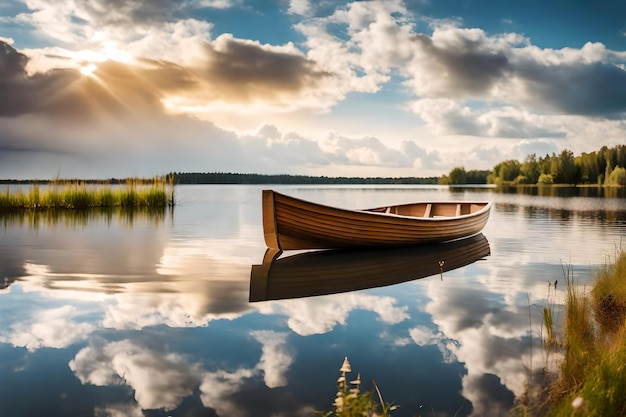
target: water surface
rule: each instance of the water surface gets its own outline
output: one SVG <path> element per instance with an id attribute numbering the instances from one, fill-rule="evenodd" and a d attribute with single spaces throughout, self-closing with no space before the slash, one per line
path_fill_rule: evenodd
<path id="1" fill-rule="evenodd" d="M 367 279 L 384 287 L 346 286 L 343 293 L 308 296 L 297 287 L 270 297 L 269 289 L 256 302 L 249 302 L 252 265 L 262 265 L 265 252 L 261 221 L 261 186 L 177 186 L 177 207 L 160 213 L 16 216 L 0 218 L 0 416 L 305 416 L 316 410 L 331 410 L 339 368 L 347 355 L 355 375 L 359 372 L 367 390 L 374 378 L 386 400 L 400 405 L 395 416 L 432 415 L 442 416 L 505 415 L 523 390 L 529 371 L 541 369 L 546 363 L 539 347 L 540 310 L 553 293 L 556 280 L 556 304 L 562 304 L 566 271 L 581 285 L 588 284 L 592 271 L 611 261 L 626 235 L 625 199 L 619 195 L 573 196 L 565 191 L 555 195 L 497 193 L 494 189 L 451 189 L 435 186 L 277 186 L 273 188 L 294 196 L 343 207 L 362 208 L 424 200 L 492 200 L 496 205 L 481 238 L 486 247 L 468 246 L 432 253 L 418 249 L 394 255 L 368 252 L 320 262 L 308 256 L 303 263 L 323 278 L 330 274 L 324 266 L 337 265 L 352 282 Z M 282 262 L 287 275 L 295 269 Z M 373 274 L 384 260 L 388 266 Z M 443 265 L 431 263 L 441 256 Z"/>

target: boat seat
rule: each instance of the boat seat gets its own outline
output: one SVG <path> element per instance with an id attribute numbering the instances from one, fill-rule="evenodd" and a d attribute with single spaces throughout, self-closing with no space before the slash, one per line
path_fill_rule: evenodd
<path id="1" fill-rule="evenodd" d="M 390 214 L 391 210 L 391 207 L 387 207 L 385 211 L 386 214 Z"/>
<path id="2" fill-rule="evenodd" d="M 423 217 L 426 218 L 430 217 L 431 216 L 432 204 L 428 203 L 430 204 L 427 204 Z"/>

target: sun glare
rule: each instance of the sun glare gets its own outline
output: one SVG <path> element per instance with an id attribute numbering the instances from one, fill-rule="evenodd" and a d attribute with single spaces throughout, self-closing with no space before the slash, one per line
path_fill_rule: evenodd
<path id="1" fill-rule="evenodd" d="M 97 68 L 98 67 L 94 64 L 89 64 L 80 68 L 80 72 L 84 75 L 90 77 L 95 77 L 94 72 Z"/>

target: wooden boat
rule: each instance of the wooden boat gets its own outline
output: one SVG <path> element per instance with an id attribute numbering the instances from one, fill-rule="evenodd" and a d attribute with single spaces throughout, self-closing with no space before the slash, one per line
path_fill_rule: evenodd
<path id="1" fill-rule="evenodd" d="M 312 251 L 279 258 L 282 252 L 271 249 L 267 249 L 262 265 L 252 265 L 251 269 L 249 302 L 253 302 L 314 296 L 346 292 L 391 285 L 441 274 L 442 280 L 444 273 L 473 263 L 490 255 L 489 243 L 482 233 L 468 238 L 438 244 L 409 246 L 393 248 L 358 248 Z"/>
<path id="2" fill-rule="evenodd" d="M 358 246 L 393 246 L 443 242 L 470 236 L 479 233 L 487 222 L 491 206 L 491 202 L 427 202 L 389 206 L 363 210 L 354 210 L 338 208 L 311 202 L 278 193 L 272 190 L 263 190 L 262 201 L 264 236 L 267 247 L 278 250 L 321 249 L 351 247 Z"/>

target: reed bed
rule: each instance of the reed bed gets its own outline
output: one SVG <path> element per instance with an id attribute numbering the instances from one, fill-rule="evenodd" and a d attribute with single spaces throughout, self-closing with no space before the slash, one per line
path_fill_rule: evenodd
<path id="1" fill-rule="evenodd" d="M 537 407 L 525 407 L 518 409 L 516 415 L 533 416 L 611 416 L 626 416 L 626 251 L 620 251 L 617 256 L 614 263 L 606 266 L 595 274 L 592 288 L 589 292 L 578 286 L 573 280 L 571 271 L 566 271 L 565 315 L 562 332 L 558 336 L 558 343 L 544 344 L 544 348 L 558 349 L 563 356 L 556 374 L 547 388 L 541 392 Z M 551 319 L 544 316 L 544 324 L 549 323 Z"/>
<path id="2" fill-rule="evenodd" d="M 0 193 L 0 211 L 7 212 L 24 210 L 75 209 L 81 210 L 97 208 L 111 208 L 120 207 L 124 208 L 141 207 L 174 207 L 174 190 L 173 177 L 169 177 L 157 177 L 148 180 L 135 178 L 127 179 L 123 184 L 112 184 L 108 182 L 96 183 L 89 183 L 77 180 L 71 181 L 55 181 L 42 185 L 34 183 L 28 187 L 26 191 L 19 188 L 15 191 L 7 189 L 5 193 Z"/>

